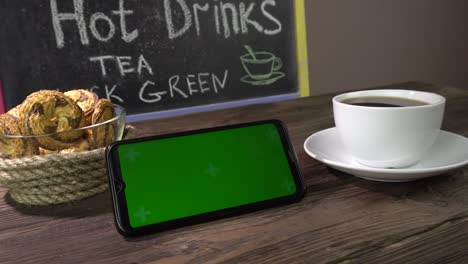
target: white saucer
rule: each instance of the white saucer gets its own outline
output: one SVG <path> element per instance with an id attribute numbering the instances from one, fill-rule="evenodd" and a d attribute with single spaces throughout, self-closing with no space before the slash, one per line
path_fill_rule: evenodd
<path id="1" fill-rule="evenodd" d="M 336 128 L 330 128 L 316 133 L 307 138 L 304 144 L 304 148 L 307 154 L 313 158 L 326 164 L 331 167 L 343 172 L 345 172 L 361 178 L 378 181 L 395 182 L 409 181 L 437 175 L 450 171 L 468 164 L 468 139 L 459 135 L 445 131 L 441 131 L 434 144 L 425 155 L 420 162 L 409 167 L 398 169 L 384 169 L 367 167 L 356 162 L 346 151 L 341 141 Z"/>

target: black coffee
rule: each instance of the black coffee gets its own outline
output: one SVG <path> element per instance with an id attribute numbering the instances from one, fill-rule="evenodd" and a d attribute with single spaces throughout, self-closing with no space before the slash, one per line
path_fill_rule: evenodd
<path id="1" fill-rule="evenodd" d="M 387 97 L 383 96 L 379 97 L 375 96 L 371 96 L 367 97 L 359 97 L 342 100 L 342 104 L 343 103 L 360 106 L 379 107 L 403 107 L 420 106 L 429 105 L 429 103 L 422 101 L 411 99 L 399 97 Z"/>

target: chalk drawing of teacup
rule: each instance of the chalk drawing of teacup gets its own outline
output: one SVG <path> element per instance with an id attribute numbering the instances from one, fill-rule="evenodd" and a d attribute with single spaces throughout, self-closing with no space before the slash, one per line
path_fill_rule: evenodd
<path id="1" fill-rule="evenodd" d="M 252 79 L 257 80 L 267 80 L 272 77 L 273 74 L 281 69 L 283 65 L 282 60 L 273 54 L 269 52 L 263 51 L 259 51 L 261 52 L 256 52 L 245 54 L 240 57 L 242 64 L 246 72 Z"/>

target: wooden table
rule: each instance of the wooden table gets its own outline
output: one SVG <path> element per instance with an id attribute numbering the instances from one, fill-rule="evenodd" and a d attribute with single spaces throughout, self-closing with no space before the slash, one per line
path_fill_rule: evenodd
<path id="1" fill-rule="evenodd" d="M 407 183 L 381 183 L 364 180 L 330 169 L 307 156 L 302 147 L 304 140 L 312 133 L 334 126 L 332 115 L 331 95 L 326 95 L 262 105 L 257 105 L 166 119 L 136 123 L 140 136 L 150 135 L 272 118 L 282 119 L 287 125 L 306 181 L 308 193 L 301 202 L 288 206 L 261 211 L 236 217 L 127 240 L 120 236 L 115 230 L 109 192 L 83 201 L 59 206 L 30 208 L 17 205 L 9 199 L 5 188 L 0 190 L 0 263 L 140 263 L 144 262 L 161 263 L 349 263 L 468 263 L 468 168 L 460 169 L 446 175 Z M 448 102 L 443 129 L 468 136 L 468 91 L 452 87 L 443 87 L 414 83 L 408 83 L 397 87 L 432 91 L 447 96 Z"/>

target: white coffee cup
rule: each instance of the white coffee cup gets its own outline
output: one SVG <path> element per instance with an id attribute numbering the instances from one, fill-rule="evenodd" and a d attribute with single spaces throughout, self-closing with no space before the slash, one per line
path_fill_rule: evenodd
<path id="1" fill-rule="evenodd" d="M 366 166 L 381 168 L 400 168 L 409 166 L 418 162 L 433 143 L 439 134 L 445 109 L 445 98 L 439 95 L 427 92 L 406 90 L 367 90 L 338 95 L 333 98 L 333 107 L 335 124 L 348 153 L 358 162 Z M 360 106 L 342 102 L 365 97 L 379 97 L 402 98 L 424 102 L 428 105 L 415 106 L 389 107 Z"/>

